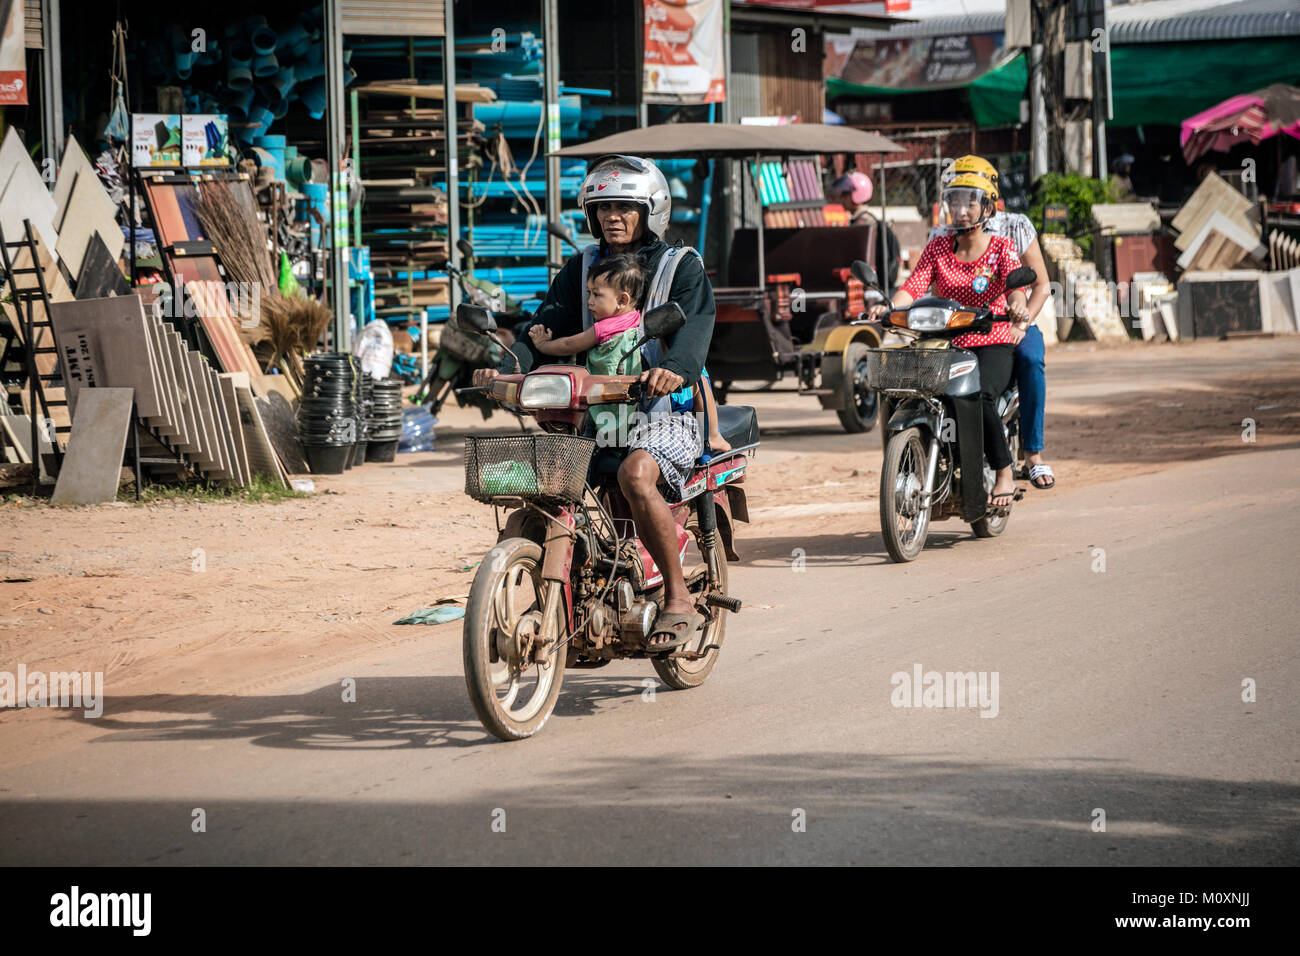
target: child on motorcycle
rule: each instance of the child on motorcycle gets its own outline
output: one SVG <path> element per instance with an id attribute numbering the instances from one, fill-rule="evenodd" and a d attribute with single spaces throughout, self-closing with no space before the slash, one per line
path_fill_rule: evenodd
<path id="1" fill-rule="evenodd" d="M 586 368 L 596 374 L 617 374 L 620 358 L 637 344 L 640 334 L 640 313 L 632 306 L 641 299 L 646 280 L 646 273 L 638 258 L 632 254 L 619 254 L 604 258 L 593 265 L 588 274 L 588 307 L 594 321 L 591 328 L 574 335 L 554 338 L 550 329 L 539 324 L 532 326 L 529 332 L 533 345 L 540 353 L 550 356 L 566 356 L 586 353 Z M 628 431 L 627 406 L 591 406 L 590 412 L 598 435 L 619 435 L 621 445 Z M 710 428 L 708 442 L 712 452 L 724 452 L 731 448 L 719 432 L 716 403 L 705 371 L 701 377 L 700 389 L 706 406 Z M 623 365 L 623 374 L 639 374 L 642 370 L 638 354 L 633 353 Z"/>
<path id="2" fill-rule="evenodd" d="M 895 309 L 906 308 L 934 286 L 936 294 L 976 310 L 989 306 L 995 314 L 1004 314 L 1018 322 L 1028 313 L 1024 292 L 1018 289 L 1005 295 L 1006 277 L 1022 264 L 1012 240 L 984 233 L 983 226 L 993 212 L 995 190 L 985 177 L 972 173 L 959 174 L 942 192 L 943 209 L 950 224 L 950 234 L 929 241 L 911 275 L 891 300 Z M 998 476 L 988 506 L 1000 510 L 1010 507 L 1015 490 L 1012 458 L 997 410 L 998 400 L 1008 386 L 1013 368 L 1013 339 L 1010 321 L 995 321 L 989 333 L 968 333 L 954 337 L 953 346 L 972 350 L 979 360 L 985 454 Z M 885 305 L 872 306 L 872 316 L 883 316 Z"/>

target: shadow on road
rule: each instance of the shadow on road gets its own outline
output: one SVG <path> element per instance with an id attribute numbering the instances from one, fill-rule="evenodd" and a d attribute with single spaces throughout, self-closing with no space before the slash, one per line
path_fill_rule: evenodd
<path id="1" fill-rule="evenodd" d="M 806 532 L 788 536 L 746 537 L 737 540 L 736 547 L 741 557 L 739 565 L 762 567 L 788 567 L 797 559 L 803 561 L 805 567 L 840 567 L 886 565 L 892 563 L 879 532 L 866 530 L 843 533 L 821 534 Z M 944 550 L 966 543 L 979 547 L 969 527 L 955 522 L 947 525 L 955 530 L 938 531 L 931 528 L 924 550 Z M 876 521 L 874 516 L 852 514 L 844 516 L 846 523 L 855 521 L 863 525 Z"/>
<path id="2" fill-rule="evenodd" d="M 493 783 L 468 796 L 442 800 L 438 772 L 413 753 L 407 769 L 389 765 L 372 777 L 345 772 L 320 778 L 307 799 L 211 800 L 199 792 L 180 800 L 0 801 L 0 862 L 7 864 L 302 864 L 667 862 L 744 864 L 809 863 L 936 865 L 1248 865 L 1292 863 L 1300 849 L 1300 787 L 1265 781 L 1239 782 L 1134 772 L 1096 759 L 1064 760 L 1054 769 L 954 760 L 933 754 L 771 754 L 700 760 L 629 756 L 556 761 L 521 771 L 505 759 L 541 743 L 501 745 L 479 759 L 499 758 Z M 427 774 L 427 800 L 378 800 L 396 774 Z M 207 833 L 192 834 L 189 823 L 195 806 L 206 811 Z M 1096 809 L 1105 809 L 1106 832 L 1092 830 Z M 807 832 L 795 831 L 802 810 Z"/>
<path id="3" fill-rule="evenodd" d="M 328 750 L 463 747 L 496 741 L 481 726 L 470 703 L 463 677 L 457 676 L 355 678 L 355 702 L 344 701 L 342 683 L 327 685 L 305 694 L 252 696 L 220 695 L 161 695 L 106 697 L 103 716 L 94 722 L 105 734 L 93 739 L 95 744 L 243 739 L 262 747 Z M 566 718 L 595 714 L 605 703 L 643 693 L 641 679 L 608 678 L 588 669 L 565 672 L 564 685 L 555 713 Z"/>

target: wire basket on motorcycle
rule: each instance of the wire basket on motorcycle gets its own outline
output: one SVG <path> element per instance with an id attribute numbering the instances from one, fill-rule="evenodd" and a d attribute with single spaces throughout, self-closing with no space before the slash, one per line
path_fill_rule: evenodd
<path id="1" fill-rule="evenodd" d="M 573 503 L 582 499 L 592 456 L 596 446 L 596 440 L 568 435 L 544 434 L 534 435 L 467 437 L 465 443 L 465 493 L 475 500 L 489 504 L 498 497 L 516 497 L 540 503 Z"/>
<path id="2" fill-rule="evenodd" d="M 914 391 L 929 395 L 940 395 L 947 389 L 954 352 L 949 349 L 892 348 L 867 350 L 867 381 L 871 388 L 882 391 Z"/>

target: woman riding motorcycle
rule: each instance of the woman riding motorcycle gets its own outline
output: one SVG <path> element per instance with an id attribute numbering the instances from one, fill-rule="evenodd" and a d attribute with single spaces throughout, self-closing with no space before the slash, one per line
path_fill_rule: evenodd
<path id="1" fill-rule="evenodd" d="M 1036 270 L 1036 280 L 1028 290 L 1027 317 L 1025 322 L 1013 325 L 1015 377 L 1020 391 L 1020 431 L 1029 480 L 1036 489 L 1047 490 L 1055 486 L 1053 469 L 1043 460 L 1044 436 L 1044 415 L 1046 392 L 1044 339 L 1035 322 L 1051 295 L 1048 273 L 1035 228 L 1027 215 L 1003 211 L 997 170 L 986 160 L 974 154 L 956 158 L 944 175 L 945 186 L 961 173 L 974 172 L 987 178 L 994 188 L 994 196 L 998 209 L 984 226 L 985 233 L 1011 239 L 1024 264 Z M 946 225 L 937 225 L 930 231 L 929 239 L 950 234 Z"/>
<path id="2" fill-rule="evenodd" d="M 640 157 L 613 154 L 593 162 L 579 192 L 579 205 L 597 242 L 570 258 L 554 279 L 532 324 L 545 326 L 556 338 L 579 334 L 593 324 L 587 308 L 587 272 L 594 263 L 612 254 L 635 253 L 650 276 L 642 313 L 671 300 L 681 307 L 687 322 L 670 338 L 665 352 L 655 340 L 643 347 L 641 376 L 647 397 L 656 400 L 647 423 L 634 427 L 627 439 L 628 453 L 617 476 L 642 541 L 664 576 L 664 607 L 649 638 L 650 649 L 666 651 L 686 643 L 705 620 L 695 609 L 677 554 L 677 538 L 667 500 L 680 501 L 685 480 L 703 450 L 703 437 L 693 411 L 691 391 L 699 380 L 712 335 L 715 316 L 713 293 L 698 252 L 686 246 L 669 246 L 662 240 L 669 224 L 671 203 L 668 182 L 656 165 Z M 533 346 L 528 329 L 524 328 L 512 349 L 524 373 L 547 361 Z M 515 370 L 508 356 L 497 368 L 476 370 L 474 385 L 488 385 L 498 374 Z"/>
<path id="3" fill-rule="evenodd" d="M 994 212 L 994 188 L 987 178 L 971 173 L 957 175 L 942 192 L 942 208 L 951 233 L 929 241 L 910 277 L 892 297 L 892 308 L 904 309 L 934 286 L 938 295 L 977 310 L 989 307 L 995 315 L 1006 315 L 1019 322 L 1027 315 L 1025 296 L 1021 289 L 1005 294 L 1006 277 L 1022 264 L 1013 243 L 1007 238 L 985 234 L 983 226 Z M 953 346 L 973 350 L 979 362 L 985 454 L 998 476 L 988 504 L 996 510 L 1010 507 L 1015 490 L 1012 458 L 997 409 L 997 401 L 1009 384 L 1013 363 L 1013 338 L 1010 321 L 994 321 L 990 333 L 969 333 L 953 338 Z M 872 318 L 882 318 L 888 309 L 882 304 L 871 308 Z"/>

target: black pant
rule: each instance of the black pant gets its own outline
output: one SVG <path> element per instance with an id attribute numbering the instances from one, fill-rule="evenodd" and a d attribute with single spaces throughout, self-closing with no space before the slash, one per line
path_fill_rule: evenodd
<path id="1" fill-rule="evenodd" d="M 1009 385 L 1014 366 L 1014 347 L 1010 344 L 994 344 L 971 349 L 979 363 L 985 453 L 991 467 L 996 471 L 1014 464 L 998 412 L 998 401 Z"/>

